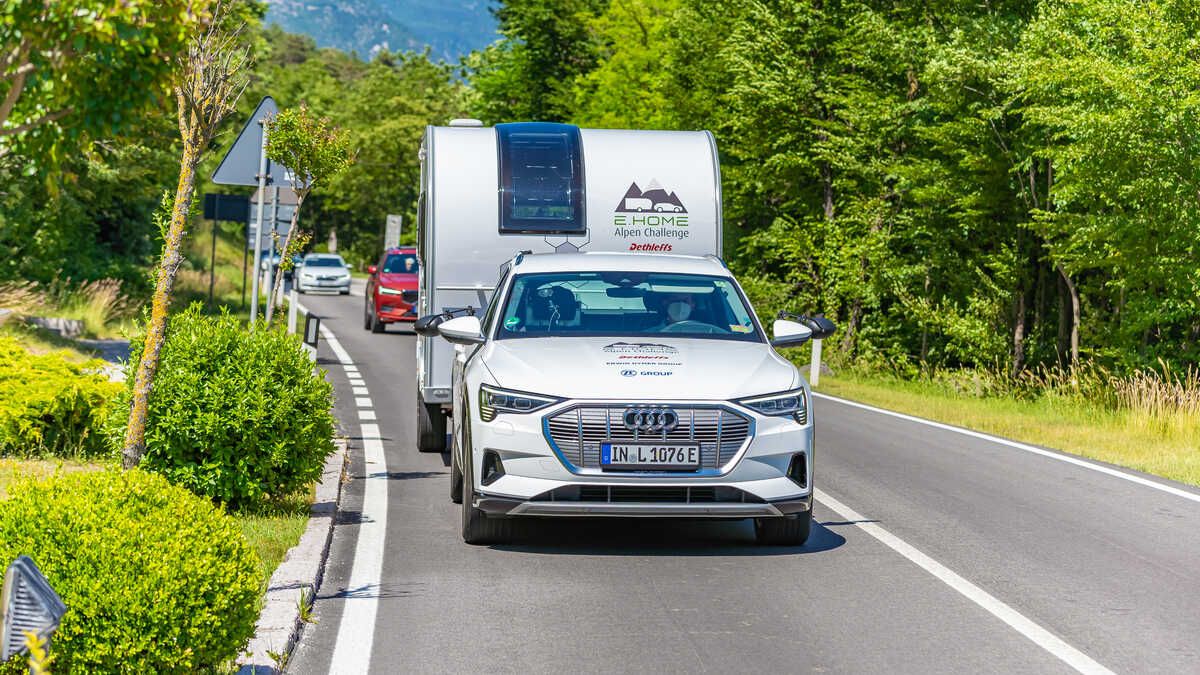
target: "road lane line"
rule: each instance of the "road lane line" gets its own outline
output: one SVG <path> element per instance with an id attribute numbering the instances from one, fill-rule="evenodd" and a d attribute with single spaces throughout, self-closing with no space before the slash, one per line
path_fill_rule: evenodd
<path id="1" fill-rule="evenodd" d="M 836 397 L 814 392 L 812 396 L 877 413 L 954 432 L 1078 466 L 1180 497 L 1200 504 L 1200 494 L 1194 493 L 1147 479 L 1143 477 L 1086 460 L 984 433 L 961 428 Z"/>
<path id="2" fill-rule="evenodd" d="M 355 397 L 356 406 L 359 408 L 374 408 L 373 403 L 369 397 Z"/>
<path id="3" fill-rule="evenodd" d="M 379 598 L 387 521 L 388 473 L 379 424 L 366 422 L 366 411 L 374 418 L 374 408 L 369 396 L 355 400 L 363 421 L 360 427 L 364 456 L 364 495 L 350 577 L 343 595 L 344 605 L 331 660 L 330 673 L 356 675 L 369 672 Z M 357 372 L 352 360 L 331 330 L 322 324 L 321 332 L 347 373 Z"/>
<path id="4" fill-rule="evenodd" d="M 353 386 L 352 389 L 354 395 L 359 396 L 365 396 L 369 395 L 368 389 L 364 386 Z"/>
<path id="5" fill-rule="evenodd" d="M 929 573 L 1063 662 L 1080 673 L 1113 675 L 1111 671 L 1024 615 L 930 557 L 882 527 L 820 490 L 814 488 L 814 497 L 843 519 L 852 523 L 875 539 Z"/>
<path id="6" fill-rule="evenodd" d="M 373 421 L 377 419 L 376 412 L 372 409 L 358 409 L 358 415 L 360 420 L 369 421 Z"/>

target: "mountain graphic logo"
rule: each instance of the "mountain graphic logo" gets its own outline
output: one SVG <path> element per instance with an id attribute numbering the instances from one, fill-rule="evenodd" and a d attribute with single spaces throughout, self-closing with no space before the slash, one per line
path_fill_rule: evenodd
<path id="1" fill-rule="evenodd" d="M 677 213 L 687 213 L 686 209 L 674 191 L 669 192 L 660 185 L 657 180 L 652 180 L 644 191 L 640 188 L 636 182 L 632 183 L 615 210 L 620 213 L 656 212 Z"/>

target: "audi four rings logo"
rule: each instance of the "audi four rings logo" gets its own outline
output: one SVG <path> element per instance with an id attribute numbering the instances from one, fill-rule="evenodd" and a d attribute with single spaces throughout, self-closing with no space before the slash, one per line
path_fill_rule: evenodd
<path id="1" fill-rule="evenodd" d="M 625 410 L 623 417 L 623 423 L 626 429 L 642 433 L 669 433 L 677 427 L 679 420 L 678 414 L 673 409 L 662 407 L 630 407 Z"/>

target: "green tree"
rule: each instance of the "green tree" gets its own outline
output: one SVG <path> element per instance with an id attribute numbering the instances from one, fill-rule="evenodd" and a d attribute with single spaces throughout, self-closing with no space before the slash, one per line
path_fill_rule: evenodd
<path id="1" fill-rule="evenodd" d="M 186 49 L 190 36 L 208 20 L 210 0 L 0 0 L 0 156 L 9 153 L 20 142 L 50 154 L 61 136 L 101 135 L 129 126 L 140 106 L 166 93 L 177 57 Z"/>
<path id="2" fill-rule="evenodd" d="M 264 129 L 267 139 L 266 153 L 270 160 L 288 168 L 297 200 L 283 245 L 279 249 L 282 260 L 269 291 L 265 322 L 270 323 L 282 284 L 284 270 L 290 268 L 294 242 L 307 240 L 297 229 L 301 208 L 315 185 L 330 180 L 353 162 L 346 133 L 333 125 L 328 118 L 313 116 L 305 105 L 297 108 L 285 109 L 267 123 Z"/>
<path id="3" fill-rule="evenodd" d="M 587 26 L 589 18 L 605 7 L 606 0 L 508 0 L 495 10 L 502 39 L 484 50 L 473 54 L 465 61 L 470 81 L 477 93 L 474 107 L 477 116 L 489 122 L 526 121 L 567 121 L 572 111 L 572 89 L 576 77 L 595 66 L 594 47 Z"/>

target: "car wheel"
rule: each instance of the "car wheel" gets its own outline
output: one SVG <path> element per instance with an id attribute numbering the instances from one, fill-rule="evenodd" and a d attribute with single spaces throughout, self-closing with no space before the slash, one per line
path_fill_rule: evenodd
<path id="1" fill-rule="evenodd" d="M 417 406 L 418 440 L 417 444 L 419 452 L 444 452 L 446 448 L 446 417 L 438 404 L 429 405 L 418 397 Z"/>
<path id="2" fill-rule="evenodd" d="M 386 324 L 379 319 L 378 316 L 373 313 L 371 315 L 371 325 L 370 329 L 372 333 L 382 333 L 386 332 Z"/>
<path id="3" fill-rule="evenodd" d="M 373 313 L 370 306 L 371 302 L 369 296 L 364 303 L 364 309 L 363 313 L 364 321 L 364 329 L 370 330 L 372 326 Z"/>
<path id="4" fill-rule="evenodd" d="M 453 503 L 460 504 L 463 502 L 463 490 L 464 478 L 458 460 L 457 443 L 455 440 L 450 450 L 451 459 L 450 484 L 450 498 Z"/>
<path id="5" fill-rule="evenodd" d="M 461 503 L 462 529 L 462 536 L 465 543 L 473 545 L 481 545 L 505 543 L 511 539 L 513 520 L 506 518 L 490 517 L 480 509 L 474 507 L 474 497 L 473 478 L 470 473 L 472 469 L 468 466 L 463 469 L 463 497 Z M 464 452 L 469 452 L 469 448 L 464 448 Z"/>
<path id="6" fill-rule="evenodd" d="M 807 512 L 790 516 L 778 517 L 755 518 L 756 539 L 758 544 L 772 546 L 801 546 L 807 541 L 811 529 L 812 515 L 811 510 Z"/>
<path id="7" fill-rule="evenodd" d="M 342 295 L 349 295 L 350 293 L 351 292 L 347 289 L 348 290 L 339 291 L 339 294 Z"/>

